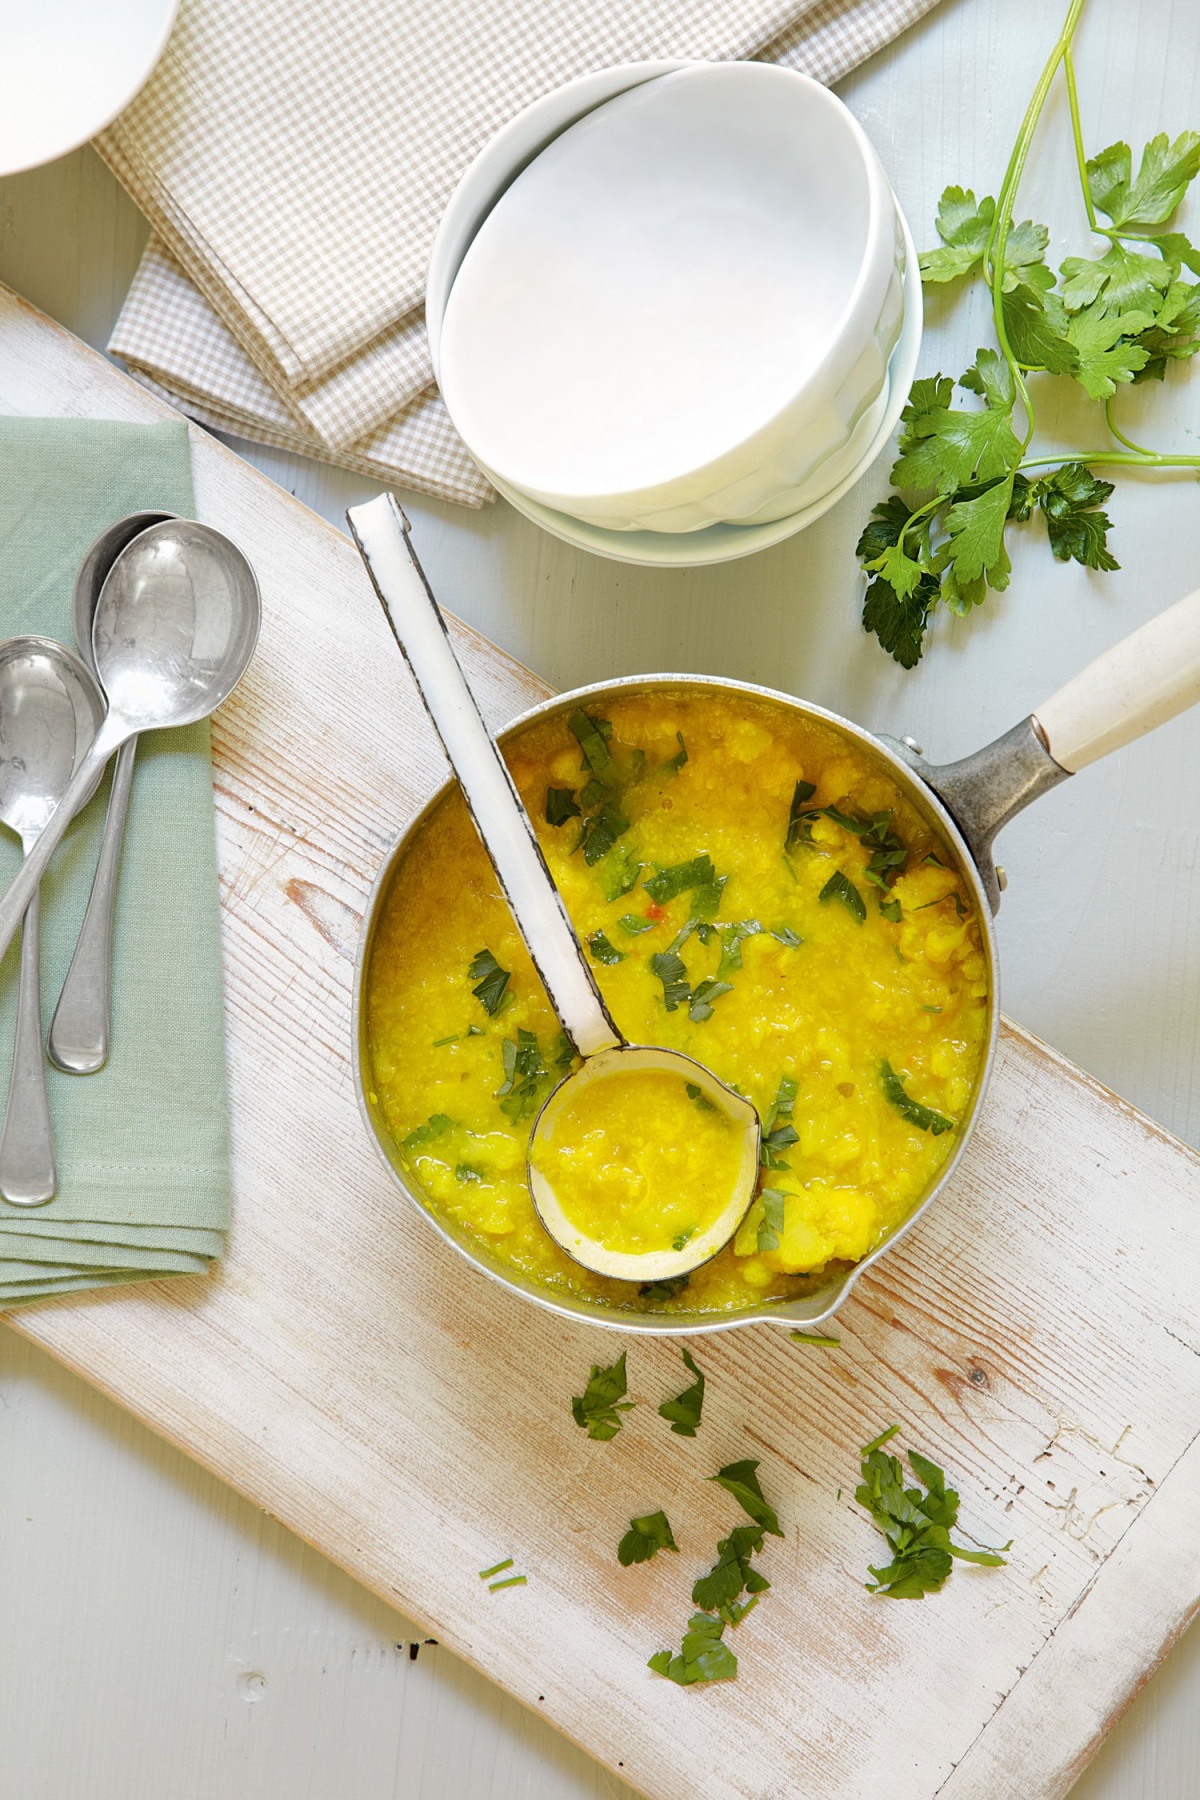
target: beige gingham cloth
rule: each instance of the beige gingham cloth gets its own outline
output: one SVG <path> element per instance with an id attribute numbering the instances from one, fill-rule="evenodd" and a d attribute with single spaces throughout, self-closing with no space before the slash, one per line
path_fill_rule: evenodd
<path id="1" fill-rule="evenodd" d="M 590 70 L 622 62 L 675 57 L 714 60 L 758 56 L 833 82 L 930 9 L 936 0 L 624 0 L 609 6 L 583 0 L 184 0 L 167 51 L 147 86 L 96 144 L 152 223 L 154 233 L 108 348 L 206 423 L 464 503 L 480 505 L 492 492 L 457 439 L 434 388 L 421 308 L 425 269 L 438 220 L 460 176 L 483 144 L 520 109 L 551 88 Z"/>

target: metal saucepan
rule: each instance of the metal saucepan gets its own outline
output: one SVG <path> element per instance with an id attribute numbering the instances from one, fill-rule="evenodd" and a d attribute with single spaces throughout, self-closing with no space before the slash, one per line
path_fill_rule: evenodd
<path id="1" fill-rule="evenodd" d="M 366 991 L 376 930 L 396 870 L 415 832 L 450 789 L 449 781 L 436 793 L 395 842 L 377 877 L 364 918 L 356 969 L 352 1051 L 359 1105 L 384 1162 L 422 1216 L 475 1266 L 514 1292 L 564 1316 L 649 1335 L 690 1335 L 764 1321 L 811 1330 L 834 1314 L 865 1270 L 914 1225 L 951 1179 L 970 1141 L 992 1070 L 999 1027 L 998 958 L 993 919 L 1005 881 L 991 854 L 997 832 L 1030 802 L 1084 767 L 1200 702 L 1200 595 L 1199 590 L 1159 615 L 1091 664 L 1029 717 L 979 752 L 947 766 L 928 763 L 918 745 L 874 734 L 822 708 L 768 688 L 711 677 L 666 674 L 630 677 L 580 688 L 526 711 L 498 737 L 503 744 L 532 723 L 604 702 L 618 694 L 712 690 L 761 699 L 827 726 L 873 756 L 952 849 L 976 903 L 989 977 L 989 1025 L 971 1105 L 957 1131 L 957 1147 L 918 1206 L 862 1262 L 820 1279 L 802 1299 L 752 1303 L 731 1314 L 645 1313 L 566 1295 L 534 1281 L 486 1252 L 427 1206 L 406 1180 L 400 1153 L 379 1107 L 369 1099 Z"/>

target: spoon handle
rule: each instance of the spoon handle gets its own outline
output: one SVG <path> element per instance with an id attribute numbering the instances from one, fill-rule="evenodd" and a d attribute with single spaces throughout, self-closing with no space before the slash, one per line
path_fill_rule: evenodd
<path id="1" fill-rule="evenodd" d="M 465 796 L 470 811 L 541 980 L 568 1036 L 584 1057 L 624 1042 L 605 1006 L 536 839 L 532 825 L 496 745 L 488 731 L 450 643 L 444 620 L 414 553 L 405 516 L 391 495 L 382 496 L 347 513 L 348 522 L 390 625 Z"/>
<path id="2" fill-rule="evenodd" d="M 76 768 L 70 782 L 45 827 L 25 858 L 16 876 L 0 898 L 0 960 L 5 955 L 32 900 L 54 852 L 75 815 L 90 796 L 98 774 L 129 732 L 109 715 Z"/>
<path id="3" fill-rule="evenodd" d="M 136 755 L 137 738 L 131 738 L 122 745 L 115 760 L 108 807 L 91 891 L 72 960 L 61 991 L 48 1036 L 47 1050 L 51 1061 L 64 1073 L 92 1074 L 104 1066 L 109 1052 L 111 1009 L 111 939 L 121 852 Z"/>
<path id="4" fill-rule="evenodd" d="M 36 887 L 24 916 L 15 1039 L 7 1104 L 0 1136 L 0 1196 L 16 1206 L 40 1206 L 54 1197 L 57 1175 L 45 1077 L 41 1030 L 39 948 L 39 895 Z"/>

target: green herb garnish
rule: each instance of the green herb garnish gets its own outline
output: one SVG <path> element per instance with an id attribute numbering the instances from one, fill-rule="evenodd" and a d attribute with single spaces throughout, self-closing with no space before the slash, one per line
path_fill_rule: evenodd
<path id="1" fill-rule="evenodd" d="M 630 820 L 615 801 L 604 801 L 597 810 L 585 818 L 574 850 L 583 849 L 585 863 L 590 867 L 602 861 L 614 848 L 618 840 L 629 828 Z M 621 887 L 612 898 L 627 890 Z"/>
<path id="2" fill-rule="evenodd" d="M 789 1334 L 792 1341 L 803 1344 L 816 1347 L 840 1347 L 840 1339 L 832 1336 L 815 1333 L 810 1333 L 799 1330 L 792 1330 Z"/>
<path id="3" fill-rule="evenodd" d="M 835 871 L 823 887 L 818 897 L 820 903 L 827 903 L 835 899 L 842 903 L 860 925 L 866 919 L 866 906 L 858 889 L 842 871 Z"/>
<path id="4" fill-rule="evenodd" d="M 618 1548 L 618 1559 L 623 1567 L 652 1560 L 660 1550 L 679 1552 L 666 1513 L 660 1510 L 652 1514 L 631 1519 L 629 1529 L 621 1539 Z"/>
<path id="5" fill-rule="evenodd" d="M 505 1039 L 501 1047 L 505 1080 L 495 1096 L 500 1100 L 502 1113 L 514 1124 L 537 1110 L 548 1073 L 539 1048 L 536 1034 L 524 1028 L 519 1028 L 516 1039 Z"/>
<path id="6" fill-rule="evenodd" d="M 770 935 L 786 947 L 799 948 L 804 940 L 789 926 L 781 925 L 772 928 Z"/>
<path id="7" fill-rule="evenodd" d="M 567 788 L 548 787 L 546 796 L 545 811 L 546 822 L 554 827 L 562 826 L 569 818 L 581 816 L 581 808 L 576 800 L 574 790 Z"/>
<path id="8" fill-rule="evenodd" d="M 900 902 L 894 899 L 885 900 L 881 898 L 879 902 L 879 912 L 890 921 L 896 923 L 901 922 L 902 914 Z"/>
<path id="9" fill-rule="evenodd" d="M 762 1526 L 736 1526 L 728 1537 L 718 1542 L 718 1560 L 708 1574 L 697 1579 L 692 1591 L 693 1604 L 719 1616 L 726 1623 L 737 1625 L 756 1601 L 757 1596 L 770 1589 L 770 1582 L 750 1565 L 750 1557 L 761 1550 L 765 1534 Z M 749 1602 L 739 1604 L 743 1591 L 753 1596 Z"/>
<path id="10" fill-rule="evenodd" d="M 762 934 L 762 927 L 758 920 L 746 920 L 717 927 L 721 944 L 721 955 L 717 973 L 718 979 L 722 979 L 727 975 L 742 970 L 742 945 L 750 938 Z"/>
<path id="11" fill-rule="evenodd" d="M 715 1001 L 732 990 L 731 984 L 712 978 L 705 978 L 698 983 L 691 996 L 689 1007 L 689 1018 L 694 1022 L 704 1022 L 711 1018 Z"/>
<path id="12" fill-rule="evenodd" d="M 1008 585 L 1011 569 L 1007 540 L 1010 528 L 1040 516 L 1054 558 L 1102 571 L 1119 567 L 1107 546 L 1111 522 L 1103 508 L 1114 488 L 1091 473 L 1094 465 L 1197 469 L 1200 457 L 1157 452 L 1130 441 L 1115 419 L 1119 388 L 1164 376 L 1167 365 L 1200 352 L 1200 285 L 1182 278 L 1200 272 L 1200 254 L 1184 234 L 1168 229 L 1173 214 L 1200 168 L 1200 133 L 1160 134 L 1146 145 L 1135 177 L 1130 147 L 1119 141 L 1087 160 L 1070 50 L 1084 0 L 1071 0 L 1063 29 L 1050 54 L 1015 143 L 998 201 L 958 186 L 946 187 L 937 212 L 939 247 L 920 256 L 921 275 L 928 284 L 981 278 L 989 291 L 997 349 L 983 348 L 957 385 L 983 406 L 954 408 L 954 382 L 940 374 L 915 382 L 906 405 L 892 483 L 914 498 L 894 494 L 874 510 L 857 548 L 868 579 L 863 624 L 905 668 L 918 661 L 931 615 L 940 604 L 961 615 Z M 1019 181 L 1041 113 L 1059 67 L 1064 70 L 1083 207 L 1088 225 L 1104 247 L 1090 258 L 1068 257 L 1057 274 L 1046 265 L 1047 228 L 1012 217 Z M 1102 444 L 1072 460 L 1036 452 L 1032 376 L 1073 380 L 1104 409 Z"/>
<path id="13" fill-rule="evenodd" d="M 773 1104 L 764 1126 L 761 1139 L 760 1160 L 763 1167 L 788 1169 L 790 1165 L 783 1160 L 783 1153 L 798 1142 L 798 1134 L 791 1122 L 799 1086 L 793 1077 L 782 1076 Z"/>
<path id="14" fill-rule="evenodd" d="M 757 1248 L 759 1252 L 770 1252 L 779 1248 L 779 1235 L 784 1227 L 785 1205 L 786 1195 L 781 1189 L 763 1188 L 759 1196 L 763 1209 L 763 1218 L 757 1230 Z"/>
<path id="15" fill-rule="evenodd" d="M 608 721 L 591 717 L 582 709 L 576 709 L 567 720 L 568 728 L 578 741 L 586 766 L 597 776 L 607 779 L 614 770 L 613 759 L 607 741 L 612 736 L 612 726 Z"/>
<path id="16" fill-rule="evenodd" d="M 821 809 L 809 809 L 807 804 L 816 793 L 816 784 L 803 780 L 798 780 L 795 785 L 793 796 L 790 806 L 788 827 L 785 839 L 785 850 L 790 852 L 799 845 L 812 842 L 811 831 L 812 820 L 819 815 Z"/>
<path id="17" fill-rule="evenodd" d="M 745 1460 L 724 1466 L 715 1476 L 708 1478 L 724 1488 L 735 1498 L 750 1518 L 765 1531 L 773 1535 L 783 1536 L 776 1513 L 763 1496 L 757 1477 L 758 1461 Z"/>
<path id="18" fill-rule="evenodd" d="M 880 1080 L 885 1096 L 904 1116 L 910 1123 L 919 1129 L 929 1132 L 936 1137 L 955 1128 L 955 1121 L 918 1102 L 906 1092 L 902 1078 L 894 1072 L 889 1062 L 883 1061 L 880 1070 Z"/>
<path id="19" fill-rule="evenodd" d="M 526 1575 L 521 1574 L 490 1583 L 488 1591 L 492 1593 L 518 1585 L 526 1585 L 528 1579 Z"/>
<path id="20" fill-rule="evenodd" d="M 679 751 L 662 765 L 661 773 L 669 775 L 677 774 L 688 761 L 688 754 L 682 734 L 677 731 L 676 736 L 679 747 Z"/>
<path id="21" fill-rule="evenodd" d="M 684 1364 L 695 1378 L 694 1382 L 674 1398 L 661 1404 L 658 1409 L 660 1416 L 669 1421 L 673 1433 L 687 1437 L 694 1437 L 701 1420 L 705 1383 L 704 1375 L 686 1348 L 682 1352 Z"/>
<path id="22" fill-rule="evenodd" d="M 597 961 L 606 965 L 614 965 L 625 959 L 626 953 L 615 948 L 602 931 L 596 931 L 588 936 L 587 941 L 588 946 Z"/>
<path id="23" fill-rule="evenodd" d="M 634 936 L 642 934 L 655 928 L 656 921 L 637 915 L 628 913 L 618 918 L 618 926 L 629 935 Z"/>
<path id="24" fill-rule="evenodd" d="M 661 1278 L 655 1281 L 639 1285 L 638 1291 L 639 1297 L 656 1300 L 669 1300 L 688 1287 L 690 1282 L 690 1275 L 684 1275 Z"/>
<path id="25" fill-rule="evenodd" d="M 725 1627 L 725 1622 L 698 1611 L 693 1616 L 683 1637 L 681 1652 L 673 1655 L 669 1650 L 660 1651 L 648 1659 L 648 1667 L 681 1686 L 737 1677 L 737 1657 L 721 1640 Z"/>
<path id="26" fill-rule="evenodd" d="M 713 1111 L 717 1110 L 712 1101 L 707 1098 L 699 1085 L 688 1081 L 685 1085 L 685 1090 L 688 1096 L 697 1106 L 702 1111 Z"/>
<path id="27" fill-rule="evenodd" d="M 454 1127 L 455 1121 L 449 1116 L 442 1113 L 431 1115 L 427 1123 L 410 1131 L 402 1141 L 402 1147 L 410 1152 L 420 1149 Z"/>
<path id="28" fill-rule="evenodd" d="M 461 1183 L 473 1182 L 482 1184 L 486 1179 L 486 1173 L 477 1166 L 466 1162 L 459 1162 L 455 1168 L 455 1179 Z"/>
<path id="29" fill-rule="evenodd" d="M 481 1580 L 489 1580 L 496 1576 L 513 1567 L 514 1559 L 510 1557 L 478 1573 Z"/>
<path id="30" fill-rule="evenodd" d="M 600 871 L 602 889 L 606 900 L 612 902 L 629 892 L 635 887 L 643 865 L 628 845 L 620 845 L 612 853 Z"/>
<path id="31" fill-rule="evenodd" d="M 650 959 L 650 965 L 654 974 L 663 984 L 665 1009 L 670 1013 L 691 1000 L 691 991 L 686 968 L 677 952 L 669 950 L 654 954 Z"/>
<path id="32" fill-rule="evenodd" d="M 572 1414 L 577 1425 L 587 1431 L 589 1438 L 601 1442 L 611 1440 L 622 1427 L 621 1413 L 632 1409 L 633 1403 L 624 1400 L 627 1389 L 626 1368 L 626 1351 L 609 1368 L 594 1364 L 584 1394 L 573 1398 L 571 1404 Z"/>
<path id="33" fill-rule="evenodd" d="M 440 1047 L 472 1037 L 485 1035 L 481 1028 L 473 1024 L 468 1026 L 464 1033 L 450 1035 L 433 1041 L 433 1047 Z"/>
<path id="34" fill-rule="evenodd" d="M 862 1449 L 861 1482 L 856 1489 L 856 1501 L 868 1511 L 893 1552 L 893 1560 L 883 1568 L 870 1567 L 868 1590 L 899 1598 L 920 1598 L 943 1587 L 954 1558 L 989 1567 L 1003 1566 L 1011 1541 L 999 1550 L 969 1550 L 953 1543 L 949 1534 L 957 1522 L 960 1495 L 945 1486 L 944 1472 L 917 1451 L 908 1451 L 909 1464 L 924 1489 L 904 1486 L 904 1471 L 900 1461 L 882 1448 L 900 1430 L 895 1424 Z"/>
<path id="35" fill-rule="evenodd" d="M 489 1016 L 497 1016 L 512 996 L 508 994 L 510 972 L 502 968 L 490 950 L 485 948 L 476 953 L 468 968 L 468 978 L 476 983 L 472 991 L 484 1007 Z"/>
<path id="36" fill-rule="evenodd" d="M 682 863 L 665 867 L 656 865 L 656 873 L 643 882 L 644 890 L 655 904 L 662 905 L 686 891 L 698 889 L 711 889 L 718 881 L 715 869 L 706 852 Z"/>

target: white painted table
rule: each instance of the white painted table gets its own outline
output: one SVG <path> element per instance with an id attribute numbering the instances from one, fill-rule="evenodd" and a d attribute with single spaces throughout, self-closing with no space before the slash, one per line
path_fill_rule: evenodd
<path id="1" fill-rule="evenodd" d="M 616 1800 L 629 1790 L 298 1542 L 18 1339 L 0 1331 L 0 1750 L 6 1790 L 38 1800 L 535 1800 Z M 1022 716 L 1079 662 L 1200 580 L 1200 507 L 1191 481 L 1125 480 L 1112 503 L 1122 573 L 1103 579 L 1053 565 L 1043 544 L 1020 546 L 1011 591 L 963 626 L 942 621 L 922 670 L 905 676 L 859 632 L 854 538 L 885 483 L 886 461 L 822 523 L 787 546 L 737 566 L 666 578 L 575 555 L 499 505 L 478 515 L 406 497 L 428 571 L 447 604 L 560 687 L 640 668 L 708 669 L 792 689 L 884 729 L 912 731 L 937 756 L 959 755 Z M 1041 802 L 1003 840 L 1011 884 L 1001 921 L 1008 1011 L 1192 1143 L 1200 1142 L 1200 952 L 1195 875 L 1200 838 L 1200 715 L 1182 721 Z M 948 180 L 993 192 L 1060 8 L 1021 0 L 947 0 L 927 23 L 846 83 L 842 90 L 876 141 L 920 242 L 929 242 L 935 197 Z M 0 276 L 94 344 L 103 345 L 142 245 L 145 226 L 90 151 L 0 185 Z M 1122 0 L 1090 0 L 1078 52 L 1089 146 L 1200 124 L 1200 11 L 1191 0 L 1143 0 L 1134 30 Z M 1193 1632 L 1173 1654 L 1075 1788 L 1080 1800 L 1189 1800 L 1200 1791 L 1200 1633 Z M 1027 210 L 1055 227 L 1057 250 L 1078 233 L 1063 105 L 1051 109 L 1026 187 Z M 1128 397 L 1152 442 L 1195 450 L 1200 432 L 1200 371 Z M 921 370 L 961 371 L 986 330 L 979 299 L 935 301 Z M 369 491 L 356 477 L 253 449 L 250 458 L 331 520 Z M 1084 445 L 1066 408 L 1062 442 Z"/>

